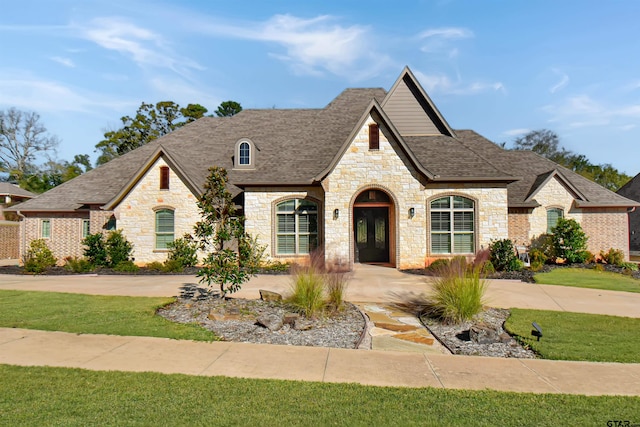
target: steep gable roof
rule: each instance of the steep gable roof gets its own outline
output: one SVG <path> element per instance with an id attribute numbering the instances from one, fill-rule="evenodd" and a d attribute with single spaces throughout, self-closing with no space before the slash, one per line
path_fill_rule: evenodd
<path id="1" fill-rule="evenodd" d="M 405 68 L 381 104 L 382 107 L 391 119 L 402 136 L 446 135 L 451 137 L 455 136 L 453 131 L 435 105 L 419 83 L 409 68 Z"/>

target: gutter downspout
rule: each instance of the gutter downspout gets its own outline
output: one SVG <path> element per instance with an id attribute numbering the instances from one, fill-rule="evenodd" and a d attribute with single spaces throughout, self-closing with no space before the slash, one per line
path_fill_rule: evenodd
<path id="1" fill-rule="evenodd" d="M 21 228 L 20 232 L 22 236 L 22 246 L 19 254 L 20 256 L 19 262 L 23 262 L 24 258 L 24 252 L 26 249 L 26 216 L 23 215 L 20 210 L 16 210 L 17 215 L 21 218 Z"/>

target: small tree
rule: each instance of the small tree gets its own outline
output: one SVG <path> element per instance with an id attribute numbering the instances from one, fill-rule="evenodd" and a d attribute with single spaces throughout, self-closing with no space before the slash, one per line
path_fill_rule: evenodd
<path id="1" fill-rule="evenodd" d="M 552 233 L 551 237 L 554 249 L 554 254 L 559 258 L 563 258 L 569 263 L 579 263 L 584 262 L 588 255 L 586 250 L 588 238 L 577 221 L 573 219 L 560 218 L 555 227 L 552 228 Z"/>
<path id="2" fill-rule="evenodd" d="M 490 260 L 496 271 L 518 271 L 522 269 L 522 264 L 517 257 L 512 241 L 509 239 L 502 239 L 500 240 L 492 241 L 489 246 L 490 252 Z"/>
<path id="3" fill-rule="evenodd" d="M 232 195 L 227 188 L 228 178 L 227 171 L 223 168 L 213 166 L 205 184 L 205 191 L 198 204 L 202 219 L 194 226 L 194 233 L 199 242 L 200 247 L 206 254 L 202 267 L 198 274 L 201 283 L 206 283 L 208 288 L 217 283 L 222 297 L 239 290 L 242 284 L 257 272 L 256 254 L 260 250 L 251 237 L 245 233 L 241 218 L 237 217 Z"/>
<path id="4" fill-rule="evenodd" d="M 114 267 L 122 263 L 132 261 L 133 246 L 126 238 L 120 230 L 110 232 L 106 238 L 102 233 L 89 234 L 82 242 L 86 247 L 84 250 L 84 255 L 92 265 L 102 267 Z"/>

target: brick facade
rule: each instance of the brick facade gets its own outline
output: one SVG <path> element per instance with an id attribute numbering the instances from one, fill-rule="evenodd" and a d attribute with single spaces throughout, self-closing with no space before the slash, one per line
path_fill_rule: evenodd
<path id="1" fill-rule="evenodd" d="M 0 259 L 16 259 L 20 258 L 20 253 L 19 249 L 20 243 L 20 223 L 18 222 L 0 220 Z"/>
<path id="2" fill-rule="evenodd" d="M 597 209 L 585 209 L 583 212 L 581 225 L 588 238 L 588 250 L 597 255 L 601 251 L 606 251 L 610 248 L 618 249 L 623 251 L 625 255 L 625 259 L 629 261 L 629 229 L 628 214 L 626 208 L 601 208 Z"/>
<path id="3" fill-rule="evenodd" d="M 30 215 L 22 221 L 21 233 L 25 233 L 24 240 L 27 246 L 26 248 L 21 247 L 21 253 L 24 254 L 28 248 L 31 241 L 43 238 L 42 231 L 42 224 L 44 220 L 48 220 L 50 224 L 50 236 L 44 239 L 56 258 L 58 259 L 58 264 L 64 264 L 64 258 L 69 257 L 83 257 L 84 248 L 82 244 L 83 220 L 90 218 L 87 210 L 83 212 L 65 213 L 34 213 Z"/>
<path id="4" fill-rule="evenodd" d="M 530 223 L 531 209 L 525 208 L 511 208 L 508 215 L 509 233 L 508 238 L 516 245 L 523 245 L 527 246 L 531 243 L 530 228 Z"/>

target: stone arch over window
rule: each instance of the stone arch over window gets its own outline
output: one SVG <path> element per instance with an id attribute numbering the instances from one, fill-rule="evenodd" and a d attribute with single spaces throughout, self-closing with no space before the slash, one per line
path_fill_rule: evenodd
<path id="1" fill-rule="evenodd" d="M 169 250 L 169 243 L 173 243 L 175 236 L 175 210 L 173 207 L 163 206 L 154 208 L 154 216 L 155 222 L 154 227 L 155 233 L 155 249 L 160 251 Z"/>
<path id="2" fill-rule="evenodd" d="M 547 208 L 547 233 L 550 234 L 552 233 L 552 229 L 556 226 L 559 219 L 564 217 L 564 209 L 560 207 L 553 206 Z"/>
<path id="3" fill-rule="evenodd" d="M 476 199 L 465 194 L 453 193 L 437 194 L 427 200 L 428 224 L 428 246 L 430 254 L 439 255 L 472 254 L 476 252 L 478 231 L 477 207 L 478 203 Z"/>
<path id="4" fill-rule="evenodd" d="M 250 139 L 246 138 L 242 138 L 236 142 L 234 153 L 234 169 L 251 169 L 255 168 L 255 160 L 256 148 L 254 143 Z"/>
<path id="5" fill-rule="evenodd" d="M 321 210 L 321 204 L 319 200 L 303 195 L 292 195 L 273 202 L 272 246 L 274 255 L 281 257 L 291 257 L 308 255 L 314 250 L 320 246 Z"/>

